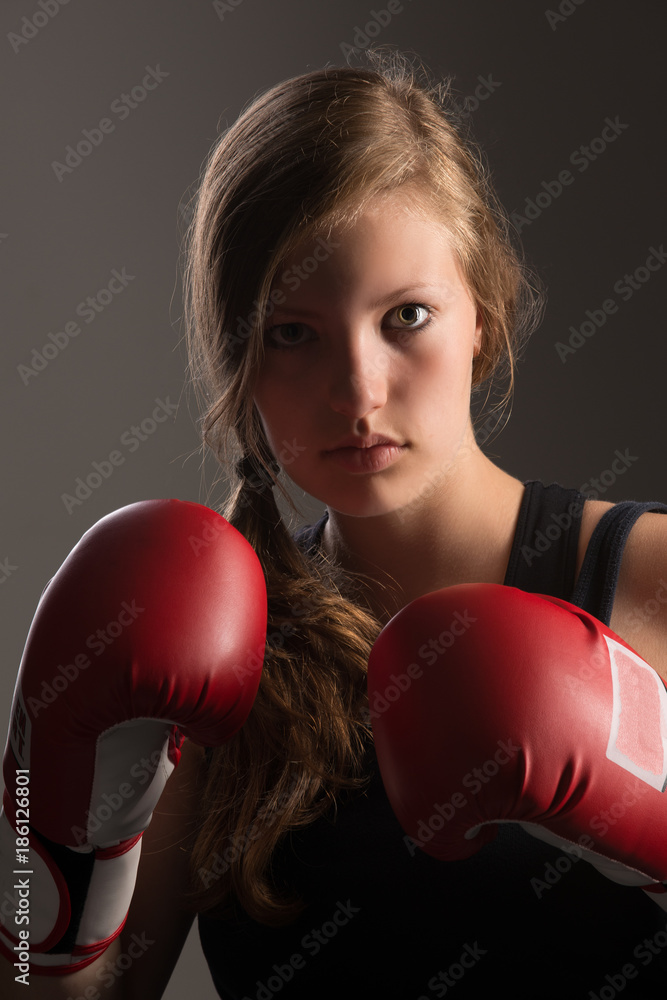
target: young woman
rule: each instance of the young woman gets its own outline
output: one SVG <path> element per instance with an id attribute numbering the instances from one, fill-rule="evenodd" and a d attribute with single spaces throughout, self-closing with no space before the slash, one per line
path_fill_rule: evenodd
<path id="1" fill-rule="evenodd" d="M 383 996 L 387 997 L 488 996 L 505 989 L 518 997 L 654 996 L 667 978 L 667 916 L 645 893 L 607 880 L 577 855 L 543 843 L 510 824 L 471 859 L 446 863 L 429 857 L 404 835 L 386 798 L 374 753 L 371 722 L 381 709 L 367 698 L 366 665 L 375 639 L 396 612 L 421 595 L 463 583 L 503 584 L 572 601 L 608 624 L 665 678 L 667 617 L 655 593 L 667 575 L 667 508 L 660 504 L 603 504 L 555 484 L 523 483 L 492 463 L 476 442 L 470 398 L 509 373 L 540 311 L 479 157 L 457 122 L 444 85 L 433 85 L 404 58 L 370 53 L 368 68 L 329 68 L 285 81 L 258 98 L 219 140 L 207 164 L 188 241 L 187 282 L 192 376 L 205 401 L 204 439 L 238 484 L 223 514 L 253 546 L 264 571 L 269 599 L 266 653 L 259 691 L 245 725 L 225 746 L 205 752 L 189 741 L 145 836 L 138 880 L 125 930 L 100 958 L 81 971 L 46 982 L 35 975 L 32 996 L 160 997 L 196 912 L 204 951 L 221 998 Z M 318 524 L 294 534 L 276 501 L 287 479 L 327 506 Z M 115 966 L 134 937 L 147 945 L 133 962 Z M 637 611 L 651 601 L 660 609 L 637 629 Z"/>

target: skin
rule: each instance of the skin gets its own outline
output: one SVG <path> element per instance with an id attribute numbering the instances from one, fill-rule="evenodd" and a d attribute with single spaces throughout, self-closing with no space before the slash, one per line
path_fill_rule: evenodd
<path id="1" fill-rule="evenodd" d="M 524 485 L 491 463 L 474 441 L 470 412 L 472 362 L 480 347 L 483 330 L 476 306 L 463 278 L 444 226 L 415 213 L 410 190 L 401 189 L 375 198 L 352 226 L 331 233 L 335 249 L 294 289 L 280 280 L 313 253 L 315 244 L 300 245 L 286 261 L 274 285 L 286 294 L 272 315 L 265 336 L 265 354 L 253 395 L 269 444 L 295 484 L 327 505 L 330 517 L 322 540 L 326 551 L 349 569 L 370 574 L 368 602 L 383 621 L 410 600 L 437 588 L 465 582 L 503 582 Z M 329 453 L 349 434 L 365 438 L 376 433 L 393 439 L 399 447 L 376 468 L 350 468 Z"/>
<path id="2" fill-rule="evenodd" d="M 327 505 L 330 516 L 323 537 L 324 550 L 349 570 L 370 574 L 366 598 L 382 623 L 419 595 L 464 582 L 504 582 L 524 486 L 489 460 L 475 443 L 470 420 L 471 365 L 482 336 L 476 306 L 456 263 L 445 227 L 412 211 L 414 195 L 407 186 L 372 202 L 353 227 L 330 234 L 336 249 L 327 256 L 315 244 L 299 246 L 287 260 L 274 285 L 286 297 L 271 316 L 264 361 L 258 376 L 254 398 L 270 446 L 289 476 L 301 488 Z M 667 680 L 667 560 L 667 517 L 650 511 L 637 520 L 625 544 L 610 626 Z M 349 434 L 385 434 L 405 445 L 393 463 L 377 472 L 352 473 L 331 461 L 325 451 Z M 578 543 L 575 578 L 579 573 L 593 530 L 611 503 L 589 499 L 584 506 Z M 434 321 L 419 333 L 410 333 L 400 326 L 401 306 L 414 302 L 427 306 Z M 312 255 L 319 264 L 297 284 L 283 282 L 282 275 L 301 265 Z M 374 303 L 392 293 L 397 293 L 378 308 Z M 418 323 L 427 315 L 417 309 Z M 295 310 L 310 310 L 307 318 Z"/>

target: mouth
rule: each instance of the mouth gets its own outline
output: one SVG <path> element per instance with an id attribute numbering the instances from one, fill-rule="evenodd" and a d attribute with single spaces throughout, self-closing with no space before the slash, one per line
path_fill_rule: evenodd
<path id="1" fill-rule="evenodd" d="M 407 448 L 406 444 L 400 444 L 393 439 L 384 435 L 375 434 L 364 437 L 351 435 L 338 441 L 333 447 L 324 451 L 324 457 L 345 470 L 354 474 L 363 474 L 381 471 L 394 463 Z"/>

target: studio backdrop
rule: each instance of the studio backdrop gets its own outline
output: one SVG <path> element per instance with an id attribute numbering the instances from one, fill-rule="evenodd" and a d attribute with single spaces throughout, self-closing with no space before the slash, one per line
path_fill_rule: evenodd
<path id="1" fill-rule="evenodd" d="M 0 610 L 2 624 L 1 725 L 7 724 L 14 680 L 34 610 L 44 586 L 81 535 L 103 515 L 137 500 L 170 496 L 217 506 L 226 493 L 211 462 L 201 465 L 195 396 L 186 388 L 179 247 L 201 166 L 215 138 L 259 92 L 288 77 L 330 64 L 354 62 L 369 44 L 391 45 L 417 55 L 437 77 L 451 76 L 459 108 L 488 157 L 497 191 L 548 297 L 544 317 L 522 357 L 509 421 L 480 420 L 478 438 L 493 460 L 517 478 L 559 482 L 601 500 L 667 500 L 665 465 L 665 276 L 667 272 L 664 82 L 665 6 L 657 0 L 376 0 L 128 0 L 5 0 L 0 11 L 3 197 L 0 212 L 0 252 L 2 256 Z M 168 1000 L 215 995 L 193 933 L 167 993 Z M 295 493 L 302 503 L 302 520 L 313 520 L 322 506 Z"/>

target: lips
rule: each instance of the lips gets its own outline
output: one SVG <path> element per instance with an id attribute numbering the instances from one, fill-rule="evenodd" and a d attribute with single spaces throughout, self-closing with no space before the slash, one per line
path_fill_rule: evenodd
<path id="1" fill-rule="evenodd" d="M 376 434 L 364 437 L 349 435 L 340 440 L 329 448 L 324 450 L 328 453 L 348 448 L 366 449 L 374 447 L 379 445 L 400 447 L 399 443 L 393 439 L 384 435 Z"/>
<path id="2" fill-rule="evenodd" d="M 372 473 L 381 471 L 394 463 L 404 451 L 407 446 L 399 443 L 386 435 L 375 434 L 364 437 L 349 435 L 341 439 L 331 448 L 324 451 L 325 458 L 332 461 L 349 473 L 357 474 Z"/>

